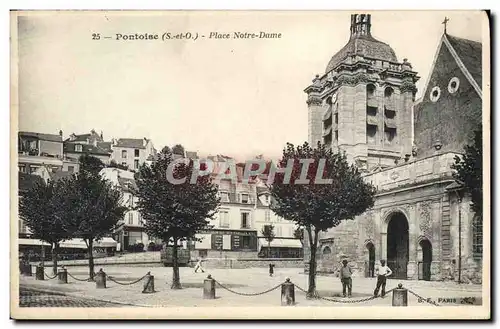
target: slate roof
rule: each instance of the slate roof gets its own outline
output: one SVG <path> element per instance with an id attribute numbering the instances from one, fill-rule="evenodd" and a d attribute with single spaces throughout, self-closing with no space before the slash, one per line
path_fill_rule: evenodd
<path id="1" fill-rule="evenodd" d="M 19 137 L 32 137 L 37 138 L 41 140 L 56 142 L 62 142 L 62 138 L 60 135 L 54 134 L 49 134 L 32 132 L 28 132 L 20 131 L 18 134 Z"/>
<path id="2" fill-rule="evenodd" d="M 112 143 L 110 142 L 98 142 L 97 145 L 99 148 L 105 151 L 111 153 L 112 151 L 112 147 L 111 149 Z"/>
<path id="3" fill-rule="evenodd" d="M 65 142 L 63 147 L 64 151 L 64 153 L 74 153 L 89 154 L 104 155 L 109 156 L 111 152 L 112 151 L 107 151 L 99 147 L 89 144 L 83 144 L 69 143 Z M 82 146 L 82 152 L 77 152 L 75 149 L 77 144 Z"/>
<path id="4" fill-rule="evenodd" d="M 140 149 L 145 149 L 145 147 L 143 143 L 143 139 L 142 139 L 121 138 L 117 140 L 117 142 L 116 146 L 119 147 L 131 148 Z"/>
<path id="5" fill-rule="evenodd" d="M 481 89 L 482 83 L 482 43 L 466 39 L 460 38 L 446 34 L 448 40 L 457 54 L 460 59 L 473 78 Z"/>
<path id="6" fill-rule="evenodd" d="M 346 45 L 334 55 L 329 62 L 325 71 L 326 74 L 333 69 L 348 56 L 349 53 L 354 54 L 359 53 L 367 57 L 382 60 L 393 62 L 398 62 L 397 57 L 394 50 L 387 44 L 376 39 L 370 35 L 360 35 L 358 36 L 352 36 Z"/>
<path id="7" fill-rule="evenodd" d="M 18 188 L 20 193 L 25 192 L 34 187 L 36 183 L 42 183 L 44 182 L 42 178 L 40 176 L 19 172 L 18 175 Z"/>

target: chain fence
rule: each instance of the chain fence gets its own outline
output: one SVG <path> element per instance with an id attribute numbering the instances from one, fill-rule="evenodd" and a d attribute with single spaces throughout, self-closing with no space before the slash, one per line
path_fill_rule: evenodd
<path id="1" fill-rule="evenodd" d="M 57 276 L 57 274 L 56 274 L 52 277 L 49 275 L 44 271 L 44 275 L 50 280 L 55 279 Z"/>
<path id="2" fill-rule="evenodd" d="M 221 283 L 214 279 L 215 283 L 218 285 L 222 288 L 232 293 L 243 296 L 256 296 L 265 294 L 275 290 L 282 286 L 282 283 L 281 283 L 274 287 L 262 292 L 256 293 L 245 293 L 237 292 L 221 284 Z"/>
<path id="3" fill-rule="evenodd" d="M 93 277 L 89 276 L 89 277 L 85 279 L 81 279 L 77 278 L 68 272 L 67 271 L 68 276 L 69 276 L 75 280 L 77 281 L 84 282 L 94 281 Z M 94 278 L 96 274 L 94 272 Z"/>
<path id="4" fill-rule="evenodd" d="M 132 285 L 137 283 L 141 281 L 149 275 L 149 271 L 147 274 L 140 278 L 134 281 L 125 283 L 115 280 L 112 276 L 106 275 L 107 278 L 111 281 L 121 285 Z"/>

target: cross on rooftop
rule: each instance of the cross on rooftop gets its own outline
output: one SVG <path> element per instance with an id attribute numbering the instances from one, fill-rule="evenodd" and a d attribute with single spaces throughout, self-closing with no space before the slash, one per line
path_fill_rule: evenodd
<path id="1" fill-rule="evenodd" d="M 444 32 L 446 35 L 447 31 L 447 24 L 449 20 L 446 16 L 444 20 L 442 23 L 443 25 L 444 23 Z"/>

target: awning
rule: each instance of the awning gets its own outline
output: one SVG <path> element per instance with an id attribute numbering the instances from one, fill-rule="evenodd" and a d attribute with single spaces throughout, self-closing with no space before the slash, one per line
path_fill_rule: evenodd
<path id="1" fill-rule="evenodd" d="M 330 119 L 332 114 L 331 108 L 330 108 L 328 109 L 327 109 L 323 116 L 323 121 Z"/>
<path id="2" fill-rule="evenodd" d="M 37 246 L 41 246 L 42 244 L 45 246 L 50 246 L 50 244 L 37 239 L 20 238 L 19 240 L 18 238 L 18 244 L 20 245 L 27 246 L 25 245 Z"/>
<path id="3" fill-rule="evenodd" d="M 385 126 L 388 128 L 392 129 L 396 129 L 396 123 L 394 119 L 387 119 L 386 117 L 385 122 Z"/>
<path id="4" fill-rule="evenodd" d="M 299 239 L 282 239 L 276 238 L 271 241 L 271 247 L 292 248 L 303 248 L 302 244 Z M 260 247 L 268 247 L 269 245 L 268 240 L 267 242 L 265 238 L 259 238 L 259 243 Z"/>
<path id="5" fill-rule="evenodd" d="M 60 248 L 68 248 L 87 249 L 87 246 L 84 240 L 78 239 L 71 239 L 60 243 Z M 94 242 L 94 247 L 116 247 L 117 243 L 115 240 L 109 237 L 105 237 L 98 242 Z M 26 245 L 41 246 L 43 242 L 43 246 L 50 246 L 50 244 L 37 239 L 33 239 L 21 238 L 19 241 L 19 245 Z"/>
<path id="6" fill-rule="evenodd" d="M 367 115 L 366 118 L 367 124 L 375 126 L 378 126 L 377 118 L 375 116 Z"/>

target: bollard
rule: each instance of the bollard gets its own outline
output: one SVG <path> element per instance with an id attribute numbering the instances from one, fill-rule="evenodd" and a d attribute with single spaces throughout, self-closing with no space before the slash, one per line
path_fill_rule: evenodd
<path id="1" fill-rule="evenodd" d="M 403 287 L 401 283 L 399 283 L 397 289 L 396 287 L 393 291 L 392 306 L 408 306 L 408 290 L 404 288 Z"/>
<path id="2" fill-rule="evenodd" d="M 294 284 L 290 282 L 290 278 L 286 278 L 286 282 L 281 285 L 281 305 L 284 306 L 291 306 L 295 304 Z"/>
<path id="3" fill-rule="evenodd" d="M 206 299 L 215 299 L 215 281 L 216 280 L 212 279 L 210 273 L 204 281 L 203 292 L 203 298 Z"/>
<path id="4" fill-rule="evenodd" d="M 154 293 L 154 276 L 150 275 L 150 272 L 148 272 L 145 278 L 146 279 L 144 285 L 144 287 L 142 293 Z"/>
<path id="5" fill-rule="evenodd" d="M 67 284 L 68 282 L 67 274 L 67 270 L 63 266 L 57 273 L 58 279 L 58 283 L 61 284 Z"/>
<path id="6" fill-rule="evenodd" d="M 36 280 L 44 280 L 45 278 L 44 268 L 41 264 L 36 267 Z"/>
<path id="7" fill-rule="evenodd" d="M 96 288 L 100 289 L 105 288 L 106 288 L 106 275 L 104 271 L 103 273 L 102 267 L 94 276 L 96 284 Z"/>

